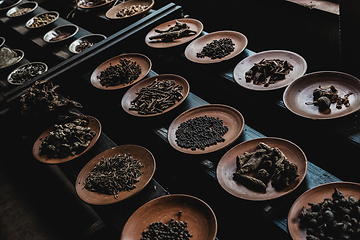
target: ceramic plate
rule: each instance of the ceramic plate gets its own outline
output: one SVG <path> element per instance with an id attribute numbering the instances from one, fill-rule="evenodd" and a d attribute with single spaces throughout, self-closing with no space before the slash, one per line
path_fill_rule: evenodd
<path id="1" fill-rule="evenodd" d="M 197 198 L 192 196 L 180 194 L 174 194 L 160 197 L 148 202 L 135 211 L 127 221 L 123 229 L 120 240 L 128 240 L 141 239 L 143 230 L 148 228 L 149 225 L 153 222 L 162 222 L 167 225 L 173 217 L 177 221 L 187 222 L 188 229 L 189 233 L 193 235 L 190 239 L 193 240 L 213 240 L 216 238 L 217 230 L 217 222 L 215 214 L 208 204 Z M 180 210 L 182 214 L 178 214 Z"/>
<path id="2" fill-rule="evenodd" d="M 69 46 L 69 51 L 76 54 L 81 53 L 76 51 L 76 47 L 82 43 L 84 41 L 89 41 L 87 42 L 95 44 L 97 43 L 107 38 L 105 37 L 107 36 L 100 34 L 89 34 L 91 35 L 87 35 L 73 41 Z"/>
<path id="3" fill-rule="evenodd" d="M 319 203 L 323 202 L 325 198 L 332 198 L 332 194 L 334 193 L 334 189 L 337 188 L 347 198 L 350 196 L 352 196 L 358 200 L 360 199 L 360 184 L 356 183 L 346 182 L 337 182 L 333 183 L 329 183 L 318 186 L 311 189 L 302 194 L 293 204 L 289 211 L 288 218 L 288 226 L 289 232 L 291 236 L 294 240 L 306 240 L 306 230 L 300 226 L 298 216 L 303 206 L 310 210 L 308 203 Z"/>
<path id="4" fill-rule="evenodd" d="M 113 0 L 105 0 L 103 3 L 94 5 L 87 5 L 89 6 L 82 4 L 81 5 L 81 1 L 78 1 L 77 6 L 80 8 L 86 9 L 90 9 L 102 7 L 107 5 L 115 1 Z M 86 1 L 89 2 L 91 1 Z"/>
<path id="5" fill-rule="evenodd" d="M 233 71 L 233 76 L 236 83 L 245 88 L 253 90 L 262 91 L 266 91 L 270 90 L 279 89 L 285 87 L 289 84 L 294 80 L 304 75 L 307 70 L 307 64 L 304 58 L 297 54 L 292 52 L 281 50 L 271 50 L 257 53 L 246 58 L 237 64 Z M 252 82 L 246 82 L 245 75 L 246 72 L 253 67 L 255 63 L 259 63 L 262 59 L 269 60 L 274 59 L 278 59 L 287 61 L 293 65 L 293 70 L 289 72 L 283 80 L 279 80 L 272 84 L 266 87 L 262 84 L 255 84 L 251 81 Z"/>
<path id="6" fill-rule="evenodd" d="M 78 32 L 79 28 L 78 26 L 71 24 L 67 25 L 63 25 L 55 28 L 51 30 L 44 35 L 43 40 L 48 43 L 55 43 L 59 42 L 64 41 L 72 37 Z M 63 34 L 68 34 L 68 36 L 58 40 L 51 40 L 54 39 L 60 35 L 62 35 Z"/>
<path id="7" fill-rule="evenodd" d="M 92 148 L 99 138 L 101 133 L 101 125 L 99 121 L 95 118 L 91 116 L 87 116 L 90 120 L 88 126 L 91 130 L 96 132 L 96 134 L 92 140 L 89 146 L 82 152 L 76 155 L 63 158 L 49 158 L 45 155 L 40 154 L 40 152 L 39 148 L 40 148 L 42 143 L 41 139 L 42 139 L 49 135 L 50 132 L 54 130 L 54 126 L 51 126 L 38 137 L 33 146 L 33 154 L 36 159 L 44 163 L 53 164 L 55 164 L 67 162 L 72 160 L 82 155 L 86 152 Z M 79 116 L 79 118 L 83 118 L 86 116 Z"/>
<path id="8" fill-rule="evenodd" d="M 151 47 L 156 48 L 167 48 L 177 46 L 188 42 L 194 39 L 202 33 L 203 29 L 203 24 L 199 21 L 195 19 L 187 18 L 184 18 L 180 19 L 176 19 L 180 22 L 183 22 L 187 24 L 190 28 L 190 30 L 196 31 L 196 34 L 189 36 L 183 37 L 175 40 L 171 42 L 165 42 L 157 40 L 150 40 L 149 37 L 159 34 L 155 32 L 156 29 L 161 30 L 165 30 L 169 28 L 170 27 L 175 26 L 176 22 L 176 20 L 172 20 L 159 25 L 153 29 L 146 35 L 145 40 L 146 44 Z"/>
<path id="9" fill-rule="evenodd" d="M 87 163 L 84 167 L 80 172 L 77 178 L 76 183 L 76 191 L 78 195 L 81 199 L 87 203 L 97 205 L 106 205 L 115 203 L 121 201 L 130 197 L 138 193 L 149 183 L 152 178 L 154 174 L 156 165 L 154 157 L 150 151 L 143 147 L 135 145 L 122 145 L 107 150 L 99 154 Z M 118 154 L 131 154 L 135 160 L 136 159 L 141 162 L 143 166 L 140 170 L 143 172 L 139 180 L 135 185 L 137 187 L 130 191 L 123 191 L 119 193 L 117 198 L 114 197 L 114 195 L 109 195 L 90 191 L 84 188 L 86 179 L 90 172 L 94 169 L 95 165 L 99 162 L 104 158 L 112 157 Z"/>
<path id="10" fill-rule="evenodd" d="M 28 1 L 30 2 L 25 2 L 14 7 L 13 7 L 7 11 L 6 15 L 8 16 L 6 17 L 12 18 L 21 17 L 26 15 L 32 12 L 38 7 L 38 3 L 36 2 Z M 25 8 L 27 8 L 32 9 L 27 12 L 21 15 L 17 16 L 10 16 L 19 10 Z"/>
<path id="11" fill-rule="evenodd" d="M 283 100 L 286 107 L 292 112 L 300 116 L 316 120 L 317 119 L 332 119 L 342 117 L 354 113 L 360 109 L 360 80 L 353 76 L 345 73 L 337 72 L 328 72 L 316 72 L 305 75 L 292 82 L 285 90 L 283 96 Z M 348 107 L 342 106 L 342 109 L 337 109 L 335 104 L 331 104 L 330 111 L 321 112 L 317 106 L 306 104 L 308 102 L 313 102 L 313 90 L 321 85 L 323 87 L 333 85 L 338 91 L 338 95 L 342 97 L 350 92 L 353 94 L 349 96 L 350 106 Z"/>
<path id="12" fill-rule="evenodd" d="M 188 45 L 185 50 L 185 55 L 187 59 L 193 62 L 198 63 L 206 64 L 213 63 L 217 63 L 223 61 L 228 60 L 236 56 L 242 52 L 246 48 L 248 41 L 244 34 L 234 31 L 219 31 L 207 34 L 195 40 Z M 208 44 L 214 40 L 218 40 L 223 38 L 230 38 L 234 44 L 235 50 L 228 55 L 220 59 L 212 59 L 208 57 L 200 58 L 196 57 L 197 53 L 200 53 L 205 45 Z"/>
<path id="13" fill-rule="evenodd" d="M 105 16 L 110 19 L 125 19 L 141 15 L 146 15 L 154 5 L 154 0 L 128 0 L 130 1 L 125 1 L 111 8 L 106 12 Z M 118 17 L 117 14 L 120 11 L 125 8 L 128 8 L 134 5 L 148 6 L 143 11 L 135 13 L 136 14 L 131 15 L 127 15 L 122 17 Z"/>
<path id="14" fill-rule="evenodd" d="M 17 59 L 15 61 L 8 65 L 0 66 L 0 69 L 3 69 L 14 65 L 18 63 L 22 60 L 24 56 L 24 52 L 22 50 L 16 49 L 11 49 L 16 52 L 17 56 Z"/>
<path id="15" fill-rule="evenodd" d="M 19 4 L 22 0 L 0 0 L 0 10 L 5 10 L 13 7 Z"/>
<path id="16" fill-rule="evenodd" d="M 25 64 L 21 66 L 20 66 L 11 72 L 8 76 L 7 80 L 10 84 L 17 85 L 23 85 L 25 82 L 33 78 L 33 77 L 28 79 L 28 80 L 20 81 L 16 81 L 18 80 L 13 79 L 13 74 L 14 74 L 19 71 L 23 71 L 25 69 L 21 69 L 25 67 L 25 68 L 31 65 L 34 66 L 39 65 L 44 67 L 44 71 L 38 75 L 42 74 L 48 70 L 48 66 L 45 63 L 41 62 L 32 62 L 30 63 Z M 33 74 L 32 76 L 38 76 L 34 74 Z"/>
<path id="17" fill-rule="evenodd" d="M 291 192 L 299 186 L 305 177 L 307 170 L 307 159 L 303 151 L 297 146 L 291 142 L 280 138 L 257 138 L 259 139 L 254 139 L 238 144 L 226 153 L 224 155 L 219 162 L 217 168 L 217 178 L 221 186 L 229 193 L 238 198 L 255 201 L 263 201 L 278 198 Z M 259 142 L 263 142 L 271 147 L 278 147 L 283 152 L 290 162 L 292 162 L 296 164 L 298 168 L 299 177 L 288 187 L 280 191 L 275 190 L 272 186 L 270 181 L 267 185 L 266 193 L 258 192 L 251 190 L 234 180 L 233 179 L 233 175 L 236 171 L 236 156 L 244 154 L 244 152 L 254 152 Z"/>
<path id="18" fill-rule="evenodd" d="M 37 15 L 28 20 L 25 25 L 27 28 L 34 29 L 41 28 L 47 26 L 52 23 L 56 21 L 59 17 L 59 13 L 55 11 L 47 11 L 49 12 L 45 12 Z M 55 17 L 51 22 L 49 22 L 44 25 L 37 27 L 31 27 L 31 26 L 34 22 L 35 20 L 33 19 L 38 18 L 42 16 L 47 14 L 56 16 Z"/>
<path id="19" fill-rule="evenodd" d="M 182 77 L 177 75 L 171 74 L 162 74 L 145 79 L 139 82 L 130 88 L 124 95 L 121 102 L 122 108 L 128 113 L 134 116 L 141 117 L 146 117 L 157 116 L 165 113 L 170 111 L 180 105 L 187 97 L 189 93 L 190 88 L 188 82 Z M 138 111 L 128 110 L 132 107 L 131 102 L 132 101 L 136 98 L 137 94 L 136 93 L 142 89 L 140 88 L 146 87 L 156 80 L 160 81 L 171 80 L 175 81 L 175 85 L 179 85 L 183 86 L 182 93 L 183 97 L 180 101 L 176 101 L 176 103 L 172 106 L 168 108 L 161 113 L 151 114 L 139 114 Z"/>
<path id="20" fill-rule="evenodd" d="M 114 90 L 124 88 L 134 84 L 138 82 L 146 76 L 150 72 L 152 65 L 151 60 L 146 56 L 142 54 L 134 53 L 125 53 L 120 55 L 119 55 L 108 60 L 104 62 L 95 69 L 92 74 L 90 78 L 91 84 L 95 87 L 104 90 Z M 129 84 L 124 84 L 126 85 L 121 84 L 116 86 L 110 86 L 108 87 L 101 85 L 100 81 L 98 78 L 99 75 L 100 77 L 100 73 L 111 65 L 113 66 L 117 64 L 119 64 L 119 60 L 120 58 L 124 58 L 129 59 L 136 62 L 136 64 L 140 66 L 141 70 L 140 76 L 131 83 Z"/>
<path id="21" fill-rule="evenodd" d="M 241 134 L 244 128 L 245 124 L 244 118 L 240 112 L 233 108 L 229 106 L 217 104 L 212 104 L 208 105 L 205 105 L 193 108 L 186 111 L 173 120 L 168 130 L 168 140 L 171 146 L 177 150 L 184 153 L 191 154 L 203 154 L 213 152 L 224 148 L 228 146 L 234 142 Z M 176 137 L 175 133 L 181 123 L 193 118 L 206 115 L 209 117 L 213 117 L 218 118 L 223 121 L 223 125 L 228 127 L 228 132 L 222 137 L 226 140 L 223 142 L 219 142 L 215 145 L 210 146 L 205 148 L 205 150 L 198 149 L 194 150 L 183 148 L 178 146 L 176 142 Z"/>

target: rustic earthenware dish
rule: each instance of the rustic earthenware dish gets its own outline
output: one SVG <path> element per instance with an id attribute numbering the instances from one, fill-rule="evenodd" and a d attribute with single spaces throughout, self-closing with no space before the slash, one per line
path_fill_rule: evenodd
<path id="1" fill-rule="evenodd" d="M 105 16 L 110 19 L 116 19 L 116 20 L 132 18 L 137 16 L 142 17 L 140 16 L 145 16 L 150 10 L 153 6 L 155 2 L 153 1 L 155 0 L 128 0 L 116 5 L 111 8 L 106 12 Z M 147 6 L 144 10 L 136 13 L 132 15 L 122 16 L 124 17 L 119 17 L 118 18 L 117 13 L 121 10 L 132 6 L 135 5 Z"/>
<path id="2" fill-rule="evenodd" d="M 102 34 L 89 34 L 91 35 L 87 35 L 73 41 L 69 46 L 69 51 L 76 54 L 80 53 L 76 51 L 76 47 L 82 43 L 84 41 L 89 41 L 87 42 L 95 44 L 97 43 L 107 38 L 106 37 L 106 36 Z"/>
<path id="3" fill-rule="evenodd" d="M 14 7 L 13 7 L 7 11 L 6 15 L 10 18 L 14 18 L 26 16 L 28 14 L 32 12 L 38 7 L 38 3 L 36 2 L 28 1 L 30 2 L 25 2 Z M 11 15 L 21 9 L 25 9 L 23 8 L 28 8 L 32 9 L 21 15 L 17 16 L 13 16 Z"/>

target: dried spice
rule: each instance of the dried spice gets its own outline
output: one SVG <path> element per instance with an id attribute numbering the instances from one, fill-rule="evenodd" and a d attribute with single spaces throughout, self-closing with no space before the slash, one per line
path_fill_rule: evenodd
<path id="1" fill-rule="evenodd" d="M 54 14 L 47 13 L 33 18 L 33 22 L 28 26 L 31 28 L 36 28 L 44 26 L 52 22 L 56 19 L 57 16 Z"/>
<path id="2" fill-rule="evenodd" d="M 110 2 L 110 0 L 79 0 L 78 3 L 80 5 L 84 5 L 82 6 L 89 7 L 94 6 L 108 2 Z"/>
<path id="3" fill-rule="evenodd" d="M 296 164 L 290 163 L 278 147 L 271 147 L 261 141 L 257 146 L 255 151 L 251 152 L 246 152 L 241 155 L 236 157 L 236 171 L 233 175 L 233 179 L 245 185 L 244 186 L 257 191 L 266 192 L 266 185 L 270 180 L 272 185 L 277 191 L 283 189 L 290 185 L 299 176 Z"/>
<path id="4" fill-rule="evenodd" d="M 46 71 L 46 67 L 44 64 L 36 63 L 30 63 L 19 68 L 13 73 L 12 73 L 10 78 L 9 81 L 14 84 L 18 84 L 20 85 L 29 80 L 45 72 Z"/>
<path id="5" fill-rule="evenodd" d="M 72 34 L 70 33 L 61 33 L 57 35 L 49 40 L 51 42 L 55 42 L 63 40 L 67 38 Z"/>
<path id="6" fill-rule="evenodd" d="M 196 53 L 196 57 L 201 58 L 208 57 L 212 59 L 219 59 L 223 58 L 233 52 L 235 48 L 235 44 L 233 43 L 232 39 L 228 38 L 222 38 L 218 40 L 216 40 L 216 39 L 209 43 L 205 45 L 201 51 L 202 52 Z"/>
<path id="7" fill-rule="evenodd" d="M 149 85 L 141 88 L 139 92 L 136 93 L 136 98 L 131 102 L 131 106 L 130 110 L 138 111 L 138 113 L 143 115 L 160 113 L 172 106 L 175 105 L 176 101 L 180 101 L 183 97 L 182 91 L 183 87 L 182 85 L 176 84 L 174 80 L 170 80 L 160 81 L 156 79 Z"/>
<path id="8" fill-rule="evenodd" d="M 259 63 L 255 63 L 253 67 L 246 72 L 245 75 L 246 82 L 253 82 L 253 84 L 263 84 L 265 88 L 271 84 L 274 84 L 276 81 L 285 79 L 286 75 L 291 71 L 293 70 L 293 65 L 289 62 L 285 60 L 276 59 L 272 59 L 268 60 L 262 59 Z"/>
<path id="9" fill-rule="evenodd" d="M 228 130 L 228 127 L 223 125 L 223 120 L 210 116 L 205 115 L 193 118 L 181 123 L 175 133 L 176 138 L 175 140 L 178 145 L 183 148 L 189 148 L 192 150 L 200 149 L 203 150 L 207 147 L 215 145 L 219 142 L 224 142 L 225 140 L 223 137 Z"/>
<path id="10" fill-rule="evenodd" d="M 17 17 L 25 14 L 28 13 L 34 9 L 31 8 L 21 8 L 19 9 L 9 15 L 12 17 Z"/>
<path id="11" fill-rule="evenodd" d="M 85 189 L 91 191 L 109 195 L 113 195 L 116 199 L 121 191 L 129 191 L 136 188 L 136 184 L 143 173 L 139 170 L 143 167 L 141 162 L 136 159 L 135 160 L 131 154 L 118 154 L 112 157 L 106 158 L 103 157 L 101 161 L 97 163 L 92 171 L 90 172 L 85 181 Z"/>
<path id="12" fill-rule="evenodd" d="M 143 230 L 142 234 L 142 238 L 139 240 L 145 240 L 166 239 L 189 240 L 191 236 L 193 235 L 189 233 L 188 229 L 187 222 L 179 221 L 173 219 L 175 218 L 172 218 L 169 223 L 170 224 L 165 224 L 162 222 L 154 222 L 150 224 L 148 228 Z"/>
<path id="13" fill-rule="evenodd" d="M 176 21 L 174 26 L 169 27 L 168 29 L 164 30 L 155 29 L 154 31 L 158 33 L 160 33 L 159 34 L 152 36 L 149 37 L 150 40 L 159 39 L 164 42 L 171 42 L 179 38 L 196 34 L 196 31 L 190 30 L 190 26 L 186 23 L 175 20 Z"/>
<path id="14" fill-rule="evenodd" d="M 100 80 L 101 85 L 106 87 L 122 85 L 130 84 L 131 83 L 139 77 L 141 73 L 141 68 L 136 62 L 131 60 L 131 59 L 120 58 L 119 60 L 119 64 L 111 65 L 104 70 L 100 72 L 100 75 L 96 77 Z"/>
<path id="15" fill-rule="evenodd" d="M 17 61 L 18 61 L 20 57 L 19 57 L 15 51 L 6 47 L 2 47 L 0 50 L 0 68 L 3 68 L 9 66 L 13 64 Z"/>
<path id="16" fill-rule="evenodd" d="M 142 12 L 147 9 L 148 6 L 146 5 L 140 5 L 142 4 L 135 5 L 135 4 L 128 7 L 125 7 L 121 9 L 116 13 L 116 17 L 124 17 L 131 16 L 140 12 Z"/>
<path id="17" fill-rule="evenodd" d="M 320 86 L 313 91 L 313 102 L 306 102 L 307 105 L 313 105 L 311 104 L 318 106 L 320 111 L 325 111 L 329 109 L 332 103 L 336 103 L 336 107 L 337 109 L 341 109 L 343 104 L 346 108 L 350 106 L 350 102 L 348 98 L 352 93 L 353 92 L 348 92 L 350 93 L 344 95 L 344 97 L 340 97 L 338 94 L 338 90 L 332 85 L 324 87 Z"/>
<path id="18" fill-rule="evenodd" d="M 356 200 L 352 195 L 345 199 L 344 195 L 339 190 L 335 188 L 331 198 L 326 198 L 322 203 L 307 203 L 311 207 L 308 209 L 304 206 L 301 210 L 298 216 L 301 227 L 306 228 L 306 232 L 307 234 L 306 239 L 321 240 L 328 240 L 347 239 L 351 240 L 360 239 L 360 227 L 359 223 L 360 219 L 360 202 Z"/>
<path id="19" fill-rule="evenodd" d="M 93 46 L 95 44 L 93 43 L 92 43 L 86 40 L 84 40 L 79 43 L 81 44 L 79 44 L 75 47 L 75 51 L 79 53 Z"/>
<path id="20" fill-rule="evenodd" d="M 90 120 L 86 116 L 82 119 L 76 119 L 70 122 L 62 124 L 55 124 L 53 129 L 46 138 L 41 139 L 40 154 L 43 155 L 47 155 L 48 158 L 64 158 L 69 156 L 73 156 L 79 154 L 85 150 L 90 144 L 92 140 L 96 134 L 96 132 L 91 130 L 88 126 Z"/>

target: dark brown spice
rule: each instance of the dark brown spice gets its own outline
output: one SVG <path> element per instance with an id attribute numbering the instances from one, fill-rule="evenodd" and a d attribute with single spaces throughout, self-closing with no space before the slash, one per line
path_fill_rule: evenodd
<path id="1" fill-rule="evenodd" d="M 196 53 L 196 57 L 201 58 L 208 57 L 212 59 L 220 59 L 225 57 L 235 50 L 235 46 L 234 48 L 235 45 L 232 40 L 233 39 L 227 38 L 222 38 L 218 40 L 216 39 L 209 43 L 205 45 L 201 51 L 202 52 Z"/>
<path id="2" fill-rule="evenodd" d="M 176 20 L 176 22 L 174 26 L 172 26 L 165 30 L 155 29 L 155 33 L 156 32 L 159 34 L 152 36 L 149 37 L 150 40 L 159 39 L 164 42 L 171 42 L 179 38 L 196 34 L 196 31 L 190 30 L 190 27 L 187 23 Z"/>

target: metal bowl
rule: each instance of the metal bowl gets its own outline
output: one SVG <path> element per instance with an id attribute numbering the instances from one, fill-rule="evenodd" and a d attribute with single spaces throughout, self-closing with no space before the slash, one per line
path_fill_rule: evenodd
<path id="1" fill-rule="evenodd" d="M 20 66 L 11 72 L 8 76 L 7 80 L 10 84 L 17 85 L 22 85 L 27 81 L 37 76 L 38 75 L 42 74 L 48 70 L 48 66 L 45 63 L 41 62 L 32 62 Z M 30 65 L 41 65 L 45 68 L 44 69 L 41 73 L 39 73 L 28 79 L 23 79 L 25 80 L 18 81 L 15 79 L 13 77 L 14 74 L 19 71 L 23 68 L 25 68 Z"/>
<path id="2" fill-rule="evenodd" d="M 78 32 L 79 28 L 78 26 L 71 24 L 67 25 L 63 25 L 55 28 L 51 30 L 44 35 L 43 40 L 48 43 L 55 43 L 63 41 L 68 39 L 72 37 Z M 63 38 L 59 39 L 53 39 L 63 34 L 67 34 L 67 36 Z"/>
<path id="3" fill-rule="evenodd" d="M 49 12 L 45 12 L 37 15 L 31 18 L 26 22 L 25 26 L 28 28 L 32 29 L 41 28 L 50 24 L 56 21 L 59 17 L 59 13 L 55 11 L 47 11 Z M 55 15 L 55 18 L 51 21 L 43 25 L 35 27 L 30 26 L 34 23 L 35 19 L 43 16 L 45 15 L 48 14 Z"/>
<path id="4" fill-rule="evenodd" d="M 17 57 L 16 61 L 15 61 L 10 64 L 2 66 L 0 66 L 0 69 L 2 69 L 15 65 L 15 64 L 20 62 L 23 58 L 24 56 L 24 52 L 22 50 L 16 49 L 11 49 L 17 53 Z"/>
<path id="5" fill-rule="evenodd" d="M 37 2 L 33 2 L 29 1 L 31 2 L 26 2 L 18 5 L 14 7 L 13 7 L 7 11 L 6 16 L 10 18 L 22 17 L 26 15 L 31 12 L 32 12 L 38 7 L 38 3 Z M 32 9 L 27 12 L 20 15 L 14 16 L 11 15 L 17 12 L 17 11 L 21 9 L 25 9 L 26 8 Z"/>
<path id="6" fill-rule="evenodd" d="M 76 47 L 82 43 L 82 42 L 87 41 L 91 43 L 95 44 L 107 38 L 105 37 L 107 36 L 100 34 L 89 34 L 91 35 L 87 35 L 75 40 L 70 44 L 68 49 L 69 49 L 70 52 L 77 54 L 81 52 L 76 51 Z"/>
<path id="7" fill-rule="evenodd" d="M 13 7 L 19 4 L 22 0 L 0 0 L 0 10 L 5 10 Z"/>
<path id="8" fill-rule="evenodd" d="M 0 47 L 2 47 L 3 46 L 5 42 L 5 38 L 4 37 L 0 37 Z"/>

